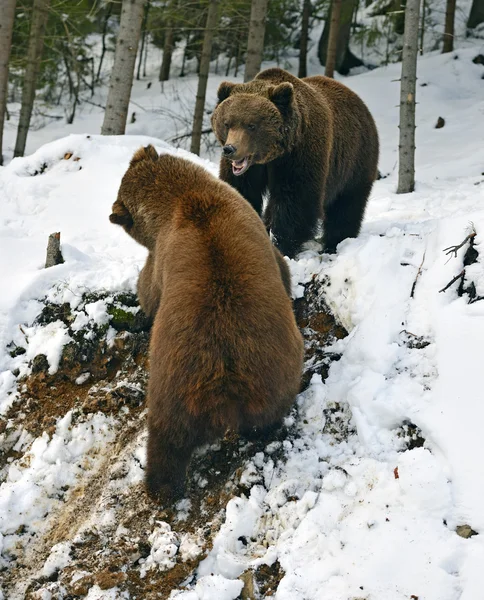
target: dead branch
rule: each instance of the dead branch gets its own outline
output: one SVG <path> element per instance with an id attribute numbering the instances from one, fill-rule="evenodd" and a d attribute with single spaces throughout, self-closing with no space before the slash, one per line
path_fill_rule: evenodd
<path id="1" fill-rule="evenodd" d="M 191 137 L 193 132 L 183 134 L 168 139 L 168 142 L 175 142 L 180 140 L 189 138 Z M 201 133 L 204 134 L 208 134 L 212 133 L 212 129 L 210 128 L 206 128 L 208 129 L 203 129 Z"/>
<path id="2" fill-rule="evenodd" d="M 423 265 L 425 260 L 426 252 L 427 251 L 424 251 L 422 260 L 417 273 L 411 289 L 410 297 L 413 298 L 414 296 L 416 286 L 418 279 L 421 274 Z"/>
<path id="3" fill-rule="evenodd" d="M 458 245 L 448 247 L 443 250 L 446 254 L 447 255 L 455 254 L 454 255 L 454 257 L 457 257 L 457 251 L 464 246 L 467 242 L 472 240 L 476 235 L 476 232 L 473 228 L 473 231 Z"/>
<path id="4" fill-rule="evenodd" d="M 465 269 L 463 269 L 460 273 L 451 280 L 445 287 L 440 290 L 439 289 L 439 293 L 444 292 L 450 287 L 457 281 L 465 276 Z"/>

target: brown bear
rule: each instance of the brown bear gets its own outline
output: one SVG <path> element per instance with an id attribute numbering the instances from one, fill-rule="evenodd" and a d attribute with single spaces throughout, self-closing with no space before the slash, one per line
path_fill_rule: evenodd
<path id="1" fill-rule="evenodd" d="M 146 483 L 149 493 L 166 501 L 183 494 L 187 465 L 195 447 L 223 435 L 227 429 L 253 433 L 253 428 L 269 428 L 280 422 L 299 392 L 303 359 L 303 340 L 295 322 L 291 302 L 281 276 L 281 269 L 288 268 L 283 258 L 279 264 L 266 231 L 257 213 L 235 190 L 200 167 L 186 160 L 169 155 L 158 155 L 151 145 L 136 152 L 123 179 L 110 216 L 111 222 L 122 225 L 128 234 L 150 251 L 139 279 L 138 290 L 141 308 L 154 318 L 150 344 L 150 372 L 148 388 L 148 443 Z"/>
<path id="2" fill-rule="evenodd" d="M 252 81 L 242 84 L 222 82 L 218 90 L 218 103 L 212 116 L 213 129 L 223 149 L 220 165 L 220 178 L 239 191 L 252 205 L 258 213 L 262 215 L 263 195 L 269 194 L 264 217 L 267 228 L 271 230 L 275 243 L 282 253 L 292 257 L 300 250 L 302 244 L 314 236 L 320 217 L 323 221 L 323 249 L 327 252 L 334 252 L 338 243 L 348 237 L 356 237 L 359 232 L 369 194 L 376 176 L 379 150 L 378 134 L 373 118 L 363 101 L 350 89 L 331 78 L 316 76 L 300 79 L 279 68 L 272 68 L 260 72 Z"/>

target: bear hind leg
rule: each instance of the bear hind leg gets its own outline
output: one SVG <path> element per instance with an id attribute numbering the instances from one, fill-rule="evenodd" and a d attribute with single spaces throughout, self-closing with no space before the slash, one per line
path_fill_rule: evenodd
<path id="1" fill-rule="evenodd" d="M 176 440 L 172 439 L 172 432 L 167 428 L 156 427 L 149 422 L 148 427 L 148 440 L 146 474 L 145 480 L 148 493 L 152 498 L 157 499 L 164 503 L 172 502 L 183 497 L 185 490 L 186 471 L 194 448 L 201 443 L 194 435 L 189 433 L 189 426 L 182 434 L 178 433 Z M 191 423 L 194 432 L 196 425 Z"/>
<path id="2" fill-rule="evenodd" d="M 367 202 L 373 183 L 369 182 L 347 188 L 341 192 L 329 205 L 324 207 L 323 238 L 323 252 L 330 253 L 334 253 L 338 244 L 346 238 L 354 238 L 358 236 L 363 218 Z"/>

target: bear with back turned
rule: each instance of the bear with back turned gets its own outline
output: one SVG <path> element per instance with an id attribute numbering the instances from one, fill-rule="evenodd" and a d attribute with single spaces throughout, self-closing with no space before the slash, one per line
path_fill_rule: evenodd
<path id="1" fill-rule="evenodd" d="M 110 216 L 111 222 L 122 226 L 129 235 L 148 249 L 149 255 L 138 280 L 138 295 L 142 309 L 153 319 L 150 346 L 150 371 L 147 396 L 148 412 L 148 443 L 146 481 L 149 493 L 165 501 L 183 495 L 186 469 L 194 448 L 224 435 L 226 428 L 252 434 L 254 426 L 262 430 L 280 423 L 299 392 L 303 360 L 303 340 L 296 324 L 288 291 L 289 275 L 287 264 L 273 246 L 259 217 L 249 204 L 232 188 L 192 162 L 169 155 L 158 155 L 151 145 L 136 152 L 123 179 Z"/>
<path id="2" fill-rule="evenodd" d="M 300 79 L 279 68 L 272 68 L 260 72 L 253 81 L 242 84 L 222 82 L 218 90 L 218 103 L 212 116 L 213 129 L 223 149 L 220 165 L 220 178 L 234 187 L 249 201 L 258 213 L 262 214 L 263 196 L 268 193 L 268 201 L 263 219 L 281 253 L 293 258 L 303 243 L 314 237 L 320 217 L 323 221 L 323 251 L 335 252 L 337 244 L 346 238 L 358 235 L 369 195 L 377 173 L 379 145 L 375 123 L 366 105 L 353 91 L 331 78 L 316 76 Z"/>

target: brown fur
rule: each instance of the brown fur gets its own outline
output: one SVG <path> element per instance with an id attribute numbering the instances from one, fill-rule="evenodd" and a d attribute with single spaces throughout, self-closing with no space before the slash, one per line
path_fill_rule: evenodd
<path id="1" fill-rule="evenodd" d="M 123 179 L 110 219 L 121 224 L 133 238 L 148 248 L 149 256 L 140 276 L 138 290 L 141 307 L 154 318 L 150 348 L 150 376 L 148 388 L 148 432 L 147 484 L 149 492 L 166 500 L 183 492 L 187 465 L 194 447 L 224 434 L 227 428 L 242 431 L 256 427 L 265 428 L 279 422 L 292 404 L 299 390 L 303 356 L 303 341 L 294 319 L 291 302 L 284 287 L 281 272 L 286 273 L 286 286 L 289 274 L 284 258 L 279 264 L 263 225 L 254 210 L 232 188 L 193 163 L 167 155 L 157 157 L 153 147 L 137 151 Z"/>
<path id="2" fill-rule="evenodd" d="M 369 193 L 376 177 L 379 148 L 377 130 L 372 117 L 363 101 L 347 87 L 332 79 L 321 76 L 300 79 L 281 69 L 274 68 L 261 71 L 253 81 L 244 84 L 222 83 L 218 91 L 219 102 L 212 116 L 212 126 L 222 146 L 232 146 L 237 150 L 229 159 L 222 157 L 220 165 L 220 177 L 238 190 L 261 215 L 262 209 L 262 196 L 268 192 L 269 200 L 264 218 L 282 252 L 292 257 L 303 243 L 315 234 L 318 218 L 322 217 L 324 222 L 324 244 L 327 251 L 334 251 L 338 243 L 347 237 L 355 237 L 359 231 Z M 232 171 L 231 160 L 240 160 L 247 156 L 250 160 L 250 168 L 238 177 Z"/>

